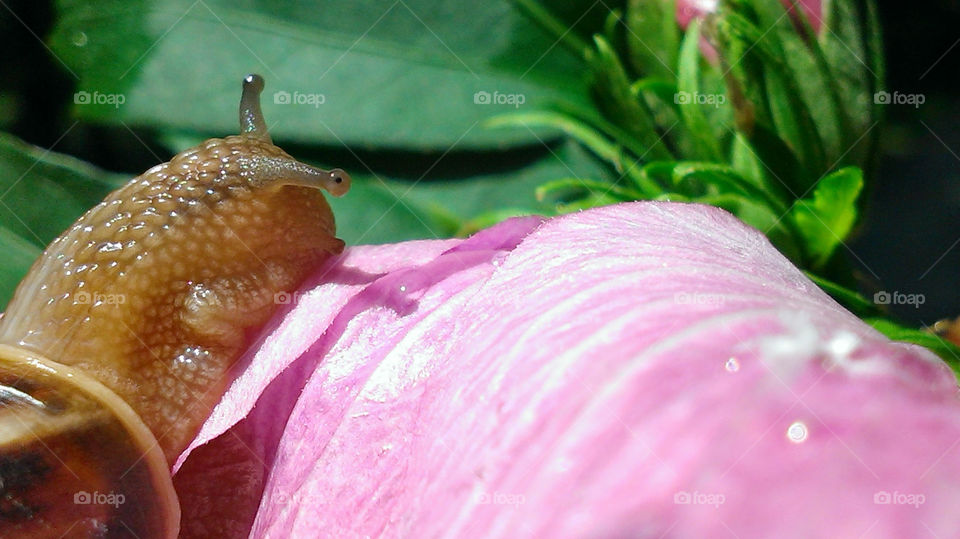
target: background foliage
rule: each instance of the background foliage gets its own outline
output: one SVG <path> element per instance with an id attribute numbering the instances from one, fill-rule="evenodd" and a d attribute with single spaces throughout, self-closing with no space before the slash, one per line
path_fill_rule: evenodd
<path id="1" fill-rule="evenodd" d="M 674 90 L 715 90 L 724 84 L 699 55 L 695 31 L 670 30 L 671 14 L 644 13 L 641 2 L 568 2 L 547 12 L 533 2 L 309 1 L 64 1 L 4 3 L 0 13 L 0 36 L 5 51 L 0 89 L 0 181 L 0 305 L 44 245 L 113 186 L 205 138 L 235 133 L 240 77 L 257 71 L 267 78 L 264 111 L 276 142 L 300 159 L 348 169 L 358 181 L 350 196 L 333 201 L 340 235 L 349 243 L 375 243 L 467 233 L 508 215 L 564 211 L 629 198 L 710 199 L 758 226 L 772 218 L 751 189 L 773 183 L 739 184 L 729 170 L 683 164 L 647 168 L 651 160 L 723 161 L 727 149 L 741 142 L 729 106 L 710 118 L 668 102 Z M 796 138 L 797 164 L 763 155 L 779 148 L 750 147 L 766 163 L 781 163 L 783 178 L 797 173 L 798 192 L 805 192 L 819 176 L 851 164 L 867 168 L 866 193 L 850 171 L 840 173 L 831 192 L 858 200 L 865 219 L 834 212 L 831 224 L 854 234 L 843 245 L 815 229 L 826 214 L 803 215 L 804 209 L 772 227 L 771 240 L 803 266 L 870 296 L 878 289 L 925 295 L 924 305 L 891 305 L 895 314 L 917 324 L 960 313 L 960 293 L 954 283 L 960 264 L 960 248 L 953 248 L 960 211 L 960 142 L 950 74 L 956 71 L 960 51 L 949 48 L 957 37 L 955 4 L 932 2 L 922 11 L 891 3 L 878 3 L 889 67 L 888 90 L 926 95 L 923 107 L 885 107 L 889 127 L 876 129 L 855 150 L 844 153 L 875 118 L 854 116 L 872 110 L 844 92 L 865 79 L 830 70 L 813 79 L 808 64 L 787 65 L 783 72 L 797 76 L 765 79 L 768 127 Z M 776 12 L 758 12 L 714 30 L 749 57 L 736 75 L 748 93 L 759 86 L 749 68 L 798 48 L 787 27 L 774 25 L 777 41 L 751 35 L 776 20 Z M 124 95 L 121 106 L 75 104 L 77 91 Z M 323 105 L 283 105 L 270 99 L 276 91 L 323 96 Z M 522 106 L 475 103 L 477 91 L 524 96 Z M 740 177 L 765 174 L 762 165 L 744 158 L 727 163 Z M 808 207 L 828 210 L 834 198 L 812 190 Z M 773 196 L 777 217 L 794 202 Z M 781 55 L 802 62 L 817 62 L 817 56 Z M 880 148 L 877 163 L 869 162 L 873 143 Z M 841 53 L 850 41 L 832 44 Z"/>

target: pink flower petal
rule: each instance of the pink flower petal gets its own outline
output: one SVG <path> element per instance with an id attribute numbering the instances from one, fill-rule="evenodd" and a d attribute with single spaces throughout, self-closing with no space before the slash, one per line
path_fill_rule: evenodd
<path id="1" fill-rule="evenodd" d="M 758 537 L 957 535 L 952 503 L 960 493 L 960 407 L 950 369 L 924 349 L 890 342 L 834 303 L 774 249 L 760 233 L 714 207 L 666 203 L 630 203 L 550 219 L 518 218 L 467 239 L 354 248 L 319 272 L 315 283 L 266 339 L 181 462 L 176 481 L 184 506 L 184 536 L 249 528 L 253 536 L 715 536 Z"/>

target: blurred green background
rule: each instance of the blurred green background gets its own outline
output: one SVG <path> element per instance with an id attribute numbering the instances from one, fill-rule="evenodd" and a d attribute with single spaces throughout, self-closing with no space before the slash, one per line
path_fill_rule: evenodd
<path id="1" fill-rule="evenodd" d="M 236 133 L 241 76 L 256 71 L 267 79 L 263 110 L 276 143 L 301 160 L 347 169 L 358 181 L 348 197 L 333 201 L 340 237 L 352 244 L 443 237 L 485 225 L 495 211 L 501 215 L 552 210 L 533 196 L 537 185 L 562 177 L 600 178 L 611 171 L 578 144 L 551 130 L 486 127 L 484 119 L 516 109 L 532 110 L 556 101 L 588 104 L 587 70 L 582 61 L 508 2 L 344 1 L 325 2 L 203 1 L 3 2 L 0 17 L 3 56 L 0 83 L 0 131 L 12 134 L 0 137 L 0 239 L 2 278 L 12 282 L 63 226 L 100 198 L 104 190 L 209 137 Z M 847 251 L 868 296 L 877 290 L 924 295 L 923 305 L 892 305 L 893 314 L 917 324 L 960 314 L 960 156 L 957 93 L 953 80 L 960 65 L 959 4 L 941 0 L 918 6 L 879 2 L 888 64 L 888 90 L 926 96 L 923 106 L 887 106 L 879 173 L 868 197 L 865 216 Z M 583 40 L 601 29 L 608 9 L 622 4 L 573 1 L 558 9 L 560 18 Z M 493 101 L 521 95 L 524 103 L 483 103 L 486 91 Z"/>

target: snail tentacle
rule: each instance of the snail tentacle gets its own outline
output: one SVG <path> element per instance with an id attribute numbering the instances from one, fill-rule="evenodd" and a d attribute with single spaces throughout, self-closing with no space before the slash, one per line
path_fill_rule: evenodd
<path id="1" fill-rule="evenodd" d="M 243 79 L 243 90 L 239 109 L 240 133 L 254 137 L 269 143 L 272 143 L 261 109 L 260 96 L 265 86 L 265 82 L 261 76 L 256 74 L 250 74 Z"/>

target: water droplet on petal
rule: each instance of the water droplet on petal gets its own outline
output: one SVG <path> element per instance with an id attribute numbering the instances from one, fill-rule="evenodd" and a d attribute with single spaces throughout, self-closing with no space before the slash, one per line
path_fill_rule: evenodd
<path id="1" fill-rule="evenodd" d="M 800 421 L 796 421 L 789 426 L 787 430 L 787 436 L 790 441 L 794 443 L 802 443 L 808 438 L 808 431 L 806 425 Z"/>
<path id="2" fill-rule="evenodd" d="M 725 365 L 725 369 L 730 373 L 734 373 L 738 371 L 740 367 L 738 360 L 734 357 L 730 357 L 727 361 Z"/>

